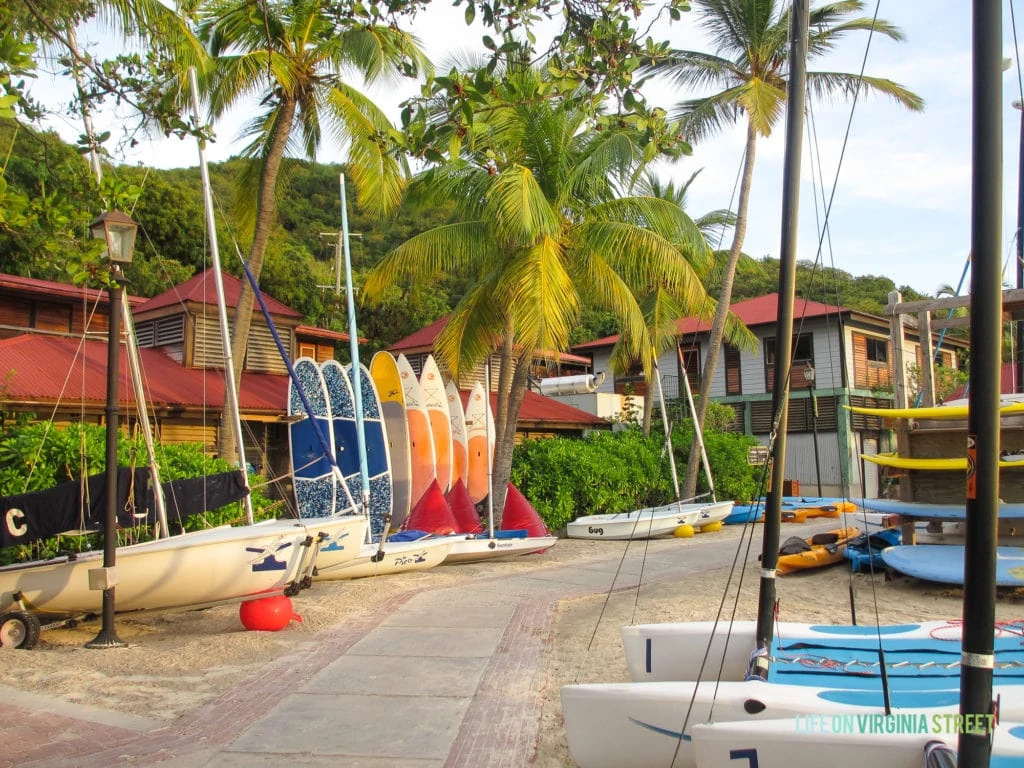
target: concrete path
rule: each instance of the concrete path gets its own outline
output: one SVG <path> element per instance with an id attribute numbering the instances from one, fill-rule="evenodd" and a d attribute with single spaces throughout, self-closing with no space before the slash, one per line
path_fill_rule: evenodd
<path id="1" fill-rule="evenodd" d="M 171 723 L 58 702 L 23 692 L 0 690 L 0 766 L 77 766 L 81 768 L 155 764 L 186 767 L 332 766 L 336 768 L 521 768 L 532 760 L 538 737 L 544 680 L 543 649 L 550 636 L 557 603 L 562 599 L 636 588 L 639 581 L 655 584 L 731 563 L 737 538 L 708 536 L 685 546 L 673 538 L 650 541 L 643 561 L 632 549 L 624 561 L 621 547 L 608 548 L 615 556 L 559 567 L 503 573 L 495 560 L 494 575 L 479 576 L 453 587 L 402 594 L 387 601 L 361 622 L 350 622 L 322 631 L 315 646 L 280 657 L 260 674 Z M 824 519 L 799 526 L 800 536 L 833 529 L 837 521 Z M 784 537 L 798 529 L 785 527 Z"/>

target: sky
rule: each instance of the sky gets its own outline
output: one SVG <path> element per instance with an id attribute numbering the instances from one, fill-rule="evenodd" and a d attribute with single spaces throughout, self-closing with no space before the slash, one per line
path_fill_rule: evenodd
<path id="1" fill-rule="evenodd" d="M 810 100 L 804 143 L 797 257 L 853 274 L 887 276 L 897 284 L 931 296 L 947 285 L 956 289 L 964 274 L 970 244 L 970 4 L 964 0 L 878 1 L 878 14 L 904 31 L 903 43 L 861 33 L 846 36 L 833 54 L 809 62 L 809 70 L 859 72 L 895 80 L 924 98 L 925 110 L 916 114 L 881 96 L 863 97 L 854 105 L 844 101 L 826 104 Z M 694 216 L 719 208 L 735 208 L 734 190 L 741 163 L 745 131 L 741 126 L 694 146 L 692 156 L 658 169 L 661 179 L 683 182 L 700 169 L 688 199 L 688 212 Z M 1004 77 L 1004 159 L 1003 250 L 1006 255 L 1004 284 L 1016 286 L 1014 233 L 1017 225 L 1019 146 L 1024 120 L 1012 102 L 1021 99 L 1021 81 L 1010 4 L 1004 1 L 1004 55 L 1011 63 Z M 758 142 L 745 252 L 756 258 L 779 254 L 784 122 L 780 121 L 771 136 Z M 479 32 L 465 28 L 461 9 L 439 0 L 418 18 L 414 30 L 436 63 L 449 53 L 472 49 L 480 40 Z M 197 166 L 196 143 L 158 137 L 126 153 L 114 154 L 116 160 L 164 168 Z M 651 36 L 691 50 L 712 51 L 698 30 L 698 13 L 692 11 L 675 24 L 656 27 Z M 243 144 L 233 141 L 245 115 L 236 112 L 213 127 L 218 139 L 206 148 L 207 161 L 219 162 L 237 153 Z M 414 84 L 404 89 L 392 87 L 369 91 L 397 119 L 401 99 L 415 92 Z M 83 130 L 73 117 L 51 123 L 66 139 L 74 141 Z M 667 107 L 691 94 L 673 94 L 663 87 L 653 87 L 648 96 Z M 96 130 L 116 129 L 117 115 L 97 115 Z M 328 147 L 317 158 L 324 162 L 341 162 L 342 155 Z M 1020 38 L 1024 45 L 1024 7 L 1014 7 Z M 826 234 L 822 236 L 824 202 L 832 199 Z M 877 4 L 867 0 L 864 15 L 874 15 Z M 38 88 L 55 88 L 43 77 Z M 968 293 L 969 273 L 960 292 Z M 731 232 L 719 247 L 729 247 Z"/>

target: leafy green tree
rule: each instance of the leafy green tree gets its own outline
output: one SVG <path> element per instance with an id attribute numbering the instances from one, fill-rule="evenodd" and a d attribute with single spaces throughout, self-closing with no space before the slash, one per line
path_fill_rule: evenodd
<path id="1" fill-rule="evenodd" d="M 686 91 L 695 88 L 719 89 L 710 95 L 686 100 L 678 104 L 677 115 L 686 129 L 686 135 L 699 142 L 745 117 L 746 141 L 733 240 L 721 283 L 717 311 L 712 325 L 697 404 L 699 425 L 704 423 L 710 391 L 721 350 L 736 271 L 747 228 L 749 198 L 758 136 L 768 136 L 784 111 L 789 70 L 789 34 L 791 11 L 778 0 L 695 0 L 700 23 L 717 53 L 679 50 L 653 64 L 652 69 Z M 851 32 L 867 31 L 902 41 L 901 31 L 882 19 L 851 16 L 864 10 L 861 0 L 840 0 L 809 11 L 808 59 L 820 58 Z M 864 91 L 887 95 L 909 110 L 923 109 L 923 99 L 889 79 L 839 72 L 807 71 L 807 82 L 810 93 L 830 100 L 842 96 L 850 98 Z M 683 493 L 691 496 L 696 484 L 697 446 L 693 447 Z"/>
<path id="2" fill-rule="evenodd" d="M 400 74 L 414 75 L 428 65 L 412 37 L 390 24 L 370 24 L 356 16 L 332 15 L 332 6 L 322 0 L 220 0 L 204 8 L 198 32 L 215 64 L 205 79 L 213 117 L 255 99 L 260 105 L 244 131 L 253 140 L 242 152 L 249 161 L 239 179 L 241 195 L 254 203 L 241 210 L 250 211 L 252 239 L 246 262 L 258 280 L 261 272 L 285 179 L 279 176 L 287 149 L 299 149 L 312 160 L 322 143 L 325 127 L 333 137 L 348 144 L 348 169 L 362 207 L 380 216 L 394 210 L 400 202 L 405 176 L 402 161 L 389 151 L 392 126 L 383 111 L 345 79 L 344 72 L 357 72 L 367 84 Z M 255 296 L 246 281 L 235 314 L 232 343 L 236 380 L 240 382 Z M 235 455 L 232 431 L 223 429 L 224 441 L 220 447 L 222 456 Z"/>
<path id="3" fill-rule="evenodd" d="M 509 477 L 517 418 L 525 391 L 530 361 L 536 349 L 565 350 L 583 303 L 612 311 L 621 319 L 623 357 L 650 361 L 652 345 L 646 320 L 636 296 L 650 294 L 658 285 L 682 307 L 697 307 L 708 300 L 692 263 L 708 257 L 709 249 L 700 231 L 677 205 L 652 197 L 621 195 L 650 161 L 662 154 L 673 156 L 685 149 L 671 125 L 652 121 L 640 129 L 628 122 L 598 131 L 595 126 L 600 107 L 586 90 L 560 98 L 543 72 L 513 63 L 496 78 L 492 96 L 477 106 L 458 159 L 422 172 L 412 184 L 411 194 L 454 204 L 459 216 L 453 223 L 422 232 L 392 251 L 369 275 L 363 291 L 368 300 L 380 300 L 391 285 L 408 280 L 431 280 L 445 272 L 468 276 L 469 286 L 437 339 L 436 353 L 453 377 L 473 370 L 499 347 L 500 357 L 493 487 L 504 490 Z M 494 502 L 499 517 L 505 500 L 500 492 Z"/>

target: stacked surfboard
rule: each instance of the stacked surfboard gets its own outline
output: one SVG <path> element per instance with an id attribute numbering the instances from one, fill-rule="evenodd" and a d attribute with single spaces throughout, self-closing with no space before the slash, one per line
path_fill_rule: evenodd
<path id="1" fill-rule="evenodd" d="M 938 406 L 915 408 L 887 408 L 846 406 L 854 414 L 890 419 L 900 419 L 916 421 L 962 421 L 967 419 L 969 411 L 967 401 L 955 401 Z M 875 454 L 861 454 L 864 460 L 887 468 L 932 471 L 966 471 L 968 467 L 967 456 L 949 456 L 929 457 L 905 456 L 893 453 Z M 1000 410 L 1001 416 L 1006 417 L 1024 414 L 1024 401 L 1017 396 L 1004 396 Z M 1000 468 L 1024 468 L 1024 454 L 1014 452 L 1001 456 Z"/>
<path id="2" fill-rule="evenodd" d="M 886 567 L 908 576 L 934 582 L 962 585 L 964 580 L 964 546 L 942 543 L 938 544 L 916 544 L 891 547 L 881 552 Z M 861 502 L 870 511 L 899 515 L 906 519 L 928 521 L 941 530 L 947 525 L 959 525 L 967 520 L 966 502 L 938 504 L 869 499 Z M 896 409 L 849 407 L 852 412 L 863 415 L 902 419 L 946 421 L 967 419 L 969 413 L 966 400 L 933 407 Z M 910 457 L 894 454 L 862 455 L 865 460 L 890 468 L 931 471 L 968 471 L 967 456 L 943 457 Z M 996 586 L 1015 587 L 1024 586 L 1024 548 L 1017 546 L 1001 546 L 997 549 L 996 572 Z M 1000 528 L 1005 527 L 1009 537 L 1015 537 L 1017 521 L 1024 520 L 1024 503 L 1002 503 L 999 510 Z M 1019 396 L 1004 396 L 1000 409 L 1001 417 L 1024 414 L 1024 403 Z M 998 462 L 1002 469 L 1024 468 L 1024 453 L 1006 453 Z"/>
<path id="3" fill-rule="evenodd" d="M 423 505 L 448 504 L 446 497 L 455 494 L 464 508 L 472 509 L 488 497 L 496 431 L 488 396 L 481 383 L 475 384 L 465 405 L 454 382 L 445 381 L 433 356 L 428 356 L 418 377 L 405 355 L 375 354 L 368 368 L 360 365 L 358 376 L 332 359 L 320 365 L 307 357 L 297 362 L 301 386 L 290 389 L 289 406 L 296 497 L 304 514 L 325 515 L 336 509 L 368 512 L 372 539 L 364 543 L 358 557 L 343 568 L 320 569 L 318 578 L 349 578 L 437 564 L 437 538 L 444 538 L 447 551 L 439 557 L 446 562 L 469 562 L 545 551 L 555 543 L 535 510 L 510 484 L 503 523 L 515 522 L 517 529 L 477 533 L 479 524 L 451 536 L 434 535 L 401 544 L 387 537 L 392 530 L 413 528 Z M 360 446 L 356 402 L 362 403 L 363 442 Z M 335 473 L 323 446 L 328 445 L 338 469 Z"/>

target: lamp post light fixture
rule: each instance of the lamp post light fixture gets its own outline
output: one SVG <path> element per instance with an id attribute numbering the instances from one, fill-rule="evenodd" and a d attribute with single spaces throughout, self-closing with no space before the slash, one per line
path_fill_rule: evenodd
<path id="1" fill-rule="evenodd" d="M 107 648 L 126 647 L 126 643 L 118 638 L 115 626 L 116 545 L 117 481 L 118 469 L 117 454 L 119 411 L 120 348 L 122 300 L 122 267 L 132 262 L 137 225 L 132 218 L 119 211 L 114 210 L 102 214 L 89 225 L 93 237 L 106 242 L 111 281 L 108 289 L 109 295 L 108 352 L 106 403 L 106 487 L 107 501 L 103 529 L 104 554 L 103 567 L 89 571 L 90 589 L 103 590 L 102 603 L 102 627 L 95 639 L 86 644 L 86 648 Z"/>
<path id="2" fill-rule="evenodd" d="M 822 497 L 822 490 L 817 428 L 818 406 L 815 390 L 815 386 L 816 372 L 813 366 L 808 362 L 804 371 L 804 378 L 808 385 L 812 408 L 811 415 L 811 421 L 812 425 L 814 458 L 818 498 Z"/>

